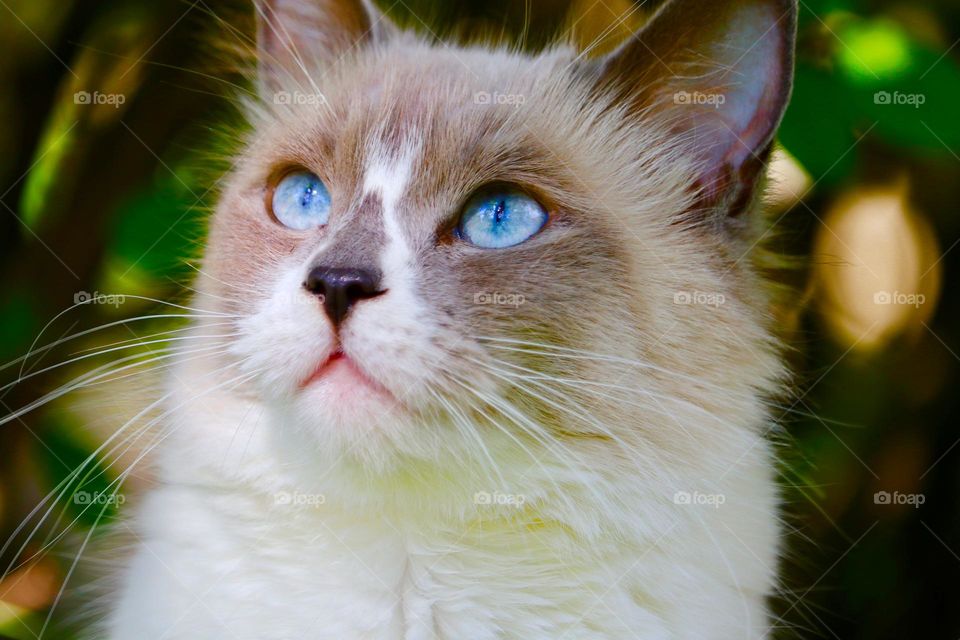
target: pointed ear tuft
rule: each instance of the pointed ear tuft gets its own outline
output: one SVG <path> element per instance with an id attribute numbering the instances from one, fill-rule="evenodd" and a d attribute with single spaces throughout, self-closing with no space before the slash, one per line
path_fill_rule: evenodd
<path id="1" fill-rule="evenodd" d="M 354 48 L 372 40 L 385 37 L 392 28 L 386 17 L 376 8 L 371 0 L 254 0 L 257 23 L 257 48 L 261 91 L 269 93 L 283 86 L 310 86 L 309 73 L 317 68 L 318 64 L 331 64 Z"/>
<path id="2" fill-rule="evenodd" d="M 792 85 L 797 9 L 795 0 L 670 0 L 641 31 L 599 62 L 601 87 L 610 90 L 636 114 L 660 114 L 689 145 L 701 168 L 698 185 L 709 207 L 721 207 L 728 215 L 736 215 L 750 199 L 757 181 L 764 168 L 775 134 L 787 106 Z"/>

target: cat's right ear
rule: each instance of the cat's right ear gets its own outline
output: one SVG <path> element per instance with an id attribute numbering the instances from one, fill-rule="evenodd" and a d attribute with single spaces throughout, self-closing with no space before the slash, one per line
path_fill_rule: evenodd
<path id="1" fill-rule="evenodd" d="M 789 100 L 792 83 L 797 16 L 797 0 L 668 0 L 645 27 L 612 53 L 590 64 L 603 91 L 613 93 L 626 113 L 647 117 L 654 113 L 669 124 L 689 155 L 697 161 L 699 176 L 697 181 L 704 211 L 712 210 L 727 218 L 738 215 L 753 198 L 758 179 L 768 159 L 773 139 Z"/>
<path id="2" fill-rule="evenodd" d="M 394 28 L 383 13 L 376 8 L 371 0 L 254 0 L 257 25 L 258 72 L 260 89 L 267 94 L 282 88 L 311 87 L 311 73 L 324 66 L 332 64 L 355 48 L 389 36 Z"/>

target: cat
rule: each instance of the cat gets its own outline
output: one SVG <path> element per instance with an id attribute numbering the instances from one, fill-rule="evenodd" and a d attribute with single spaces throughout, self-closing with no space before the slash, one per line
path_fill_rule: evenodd
<path id="1" fill-rule="evenodd" d="M 194 307 L 205 309 L 190 331 L 213 352 L 180 356 L 167 377 L 160 428 L 151 446 L 159 477 L 124 525 L 133 532 L 132 556 L 116 577 L 116 593 L 90 636 L 110 640 L 219 639 L 592 640 L 749 640 L 769 637 L 776 626 L 768 601 L 777 591 L 781 532 L 770 404 L 787 379 L 771 311 L 771 291 L 756 261 L 766 232 L 762 211 L 765 168 L 791 91 L 797 8 L 793 0 L 668 0 L 637 33 L 608 53 L 592 55 L 562 43 L 533 55 L 502 45 L 444 43 L 401 29 L 370 3 L 360 0 L 257 0 L 257 99 L 244 108 L 249 126 L 211 218 Z"/>

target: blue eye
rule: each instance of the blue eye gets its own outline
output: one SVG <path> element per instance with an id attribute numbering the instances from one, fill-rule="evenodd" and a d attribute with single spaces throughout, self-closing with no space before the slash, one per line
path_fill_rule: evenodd
<path id="1" fill-rule="evenodd" d="M 324 184 L 315 174 L 305 171 L 298 171 L 287 175 L 276 185 L 271 204 L 273 213 L 277 220 L 286 227 L 296 230 L 306 230 L 327 224 L 331 203 L 330 195 Z"/>
<path id="2" fill-rule="evenodd" d="M 546 210 L 535 200 L 519 191 L 505 190 L 485 193 L 472 197 L 464 208 L 458 229 L 461 238 L 474 245 L 482 248 L 499 249 L 518 245 L 528 240 L 543 228 L 549 218 Z"/>

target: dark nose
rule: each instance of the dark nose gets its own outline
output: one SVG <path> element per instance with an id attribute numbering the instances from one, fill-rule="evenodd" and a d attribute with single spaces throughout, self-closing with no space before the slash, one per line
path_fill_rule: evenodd
<path id="1" fill-rule="evenodd" d="M 358 301 L 375 297 L 385 292 L 380 289 L 380 274 L 374 271 L 355 268 L 340 268 L 320 266 L 312 268 L 302 286 L 310 292 L 322 297 L 325 310 L 335 327 L 339 326 L 353 305 Z"/>

